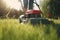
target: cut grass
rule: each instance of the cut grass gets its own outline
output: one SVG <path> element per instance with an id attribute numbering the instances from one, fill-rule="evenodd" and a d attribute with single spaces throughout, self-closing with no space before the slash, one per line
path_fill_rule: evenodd
<path id="1" fill-rule="evenodd" d="M 20 24 L 17 19 L 0 19 L 0 40 L 59 40 L 57 36 L 56 30 L 51 23 L 51 25 L 46 25 L 40 24 L 40 26 L 36 25 L 37 26 L 34 26 L 30 24 Z"/>

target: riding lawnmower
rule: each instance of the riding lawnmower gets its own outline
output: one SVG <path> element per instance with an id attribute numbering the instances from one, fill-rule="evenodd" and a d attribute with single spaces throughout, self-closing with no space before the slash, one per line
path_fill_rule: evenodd
<path id="1" fill-rule="evenodd" d="M 34 25 L 37 24 L 43 23 L 44 24 L 49 24 L 53 21 L 50 21 L 47 19 L 43 17 L 42 12 L 40 9 L 39 5 L 35 2 L 34 2 L 31 0 L 30 0 L 29 9 L 30 10 L 24 11 L 26 12 L 22 15 L 20 15 L 19 20 L 20 23 L 28 23 L 29 22 Z M 39 10 L 33 9 L 33 5 L 32 7 L 33 4 L 34 3 L 38 6 Z M 25 1 L 24 0 L 24 2 L 25 2 Z M 32 4 L 31 5 L 31 3 L 32 3 Z M 26 7 L 26 6 L 25 5 L 25 7 Z"/>

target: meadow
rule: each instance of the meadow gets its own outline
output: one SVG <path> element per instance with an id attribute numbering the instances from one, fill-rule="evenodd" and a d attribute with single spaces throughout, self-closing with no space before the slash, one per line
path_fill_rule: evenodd
<path id="1" fill-rule="evenodd" d="M 59 34 L 60 30 L 59 31 L 60 26 L 58 21 L 55 20 L 54 22 L 56 22 L 56 24 L 51 24 L 47 25 L 43 24 L 37 25 L 34 26 L 28 23 L 26 24 L 20 24 L 18 20 L 19 19 L 0 19 L 0 40 L 60 40 L 60 38 L 58 34 Z"/>

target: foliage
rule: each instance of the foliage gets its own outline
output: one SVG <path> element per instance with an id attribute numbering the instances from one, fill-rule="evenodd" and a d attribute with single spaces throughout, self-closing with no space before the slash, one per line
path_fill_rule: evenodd
<path id="1" fill-rule="evenodd" d="M 50 10 L 49 8 L 50 13 L 54 16 L 52 17 L 60 17 L 60 13 L 59 15 L 60 11 L 59 12 L 60 8 L 60 2 L 59 4 L 60 1 L 58 0 L 50 0 L 48 7 L 49 6 L 50 6 Z"/>
<path id="2" fill-rule="evenodd" d="M 55 18 L 60 17 L 60 13 L 59 15 L 60 11 L 59 12 L 60 8 L 60 2 L 59 4 L 60 0 L 43 0 L 41 7 L 42 5 L 42 8 L 41 8 L 45 16 L 48 16 L 46 15 L 50 13 L 51 15 L 52 13 L 52 17 Z"/>
<path id="3" fill-rule="evenodd" d="M 42 1 L 41 2 L 41 9 L 43 13 L 44 16 L 47 17 L 48 9 L 48 4 L 50 0 L 44 0 Z"/>

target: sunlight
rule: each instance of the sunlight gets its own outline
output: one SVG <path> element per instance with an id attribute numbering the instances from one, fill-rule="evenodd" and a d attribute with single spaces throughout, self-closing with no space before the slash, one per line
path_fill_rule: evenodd
<path id="1" fill-rule="evenodd" d="M 35 3 L 33 9 L 38 10 L 39 10 L 39 9 Z M 40 5 L 40 0 L 36 0 L 37 4 Z"/>
<path id="2" fill-rule="evenodd" d="M 6 2 L 7 7 L 12 8 L 18 10 L 23 10 L 21 5 L 20 1 L 16 0 L 4 0 L 5 4 Z M 34 5 L 33 9 L 39 10 L 39 9 L 34 3 Z M 40 1 L 42 0 L 37 0 L 39 1 L 36 0 L 38 4 L 40 4 Z M 22 6 L 23 4 L 23 0 L 21 0 L 22 2 Z"/>
<path id="3" fill-rule="evenodd" d="M 7 7 L 14 8 L 12 9 L 20 10 L 21 9 L 21 5 L 19 1 L 17 0 L 4 0 L 5 4 L 6 2 Z"/>

